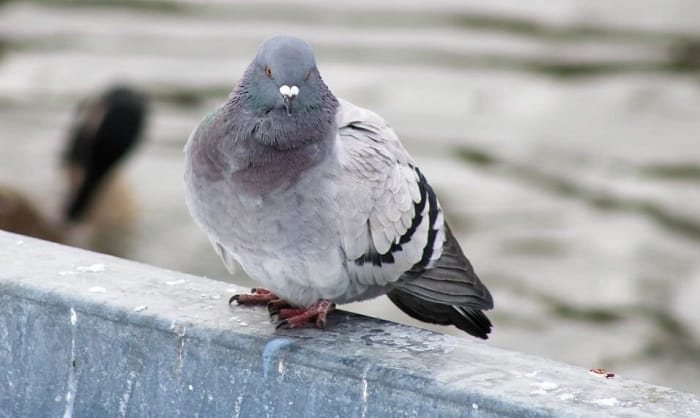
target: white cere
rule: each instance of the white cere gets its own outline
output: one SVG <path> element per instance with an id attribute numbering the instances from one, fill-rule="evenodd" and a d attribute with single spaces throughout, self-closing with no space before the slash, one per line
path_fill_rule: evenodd
<path id="1" fill-rule="evenodd" d="M 287 97 L 294 97 L 298 95 L 299 93 L 299 89 L 297 86 L 293 86 L 289 87 L 288 85 L 284 85 L 279 88 L 280 94 Z"/>

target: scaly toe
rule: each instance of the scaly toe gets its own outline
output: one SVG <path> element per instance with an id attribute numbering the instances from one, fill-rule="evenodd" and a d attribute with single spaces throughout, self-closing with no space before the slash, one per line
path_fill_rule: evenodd
<path id="1" fill-rule="evenodd" d="M 271 300 L 267 305 L 268 312 L 270 313 L 270 316 L 278 315 L 281 311 L 290 306 L 289 303 L 281 299 L 274 299 L 276 300 Z"/>

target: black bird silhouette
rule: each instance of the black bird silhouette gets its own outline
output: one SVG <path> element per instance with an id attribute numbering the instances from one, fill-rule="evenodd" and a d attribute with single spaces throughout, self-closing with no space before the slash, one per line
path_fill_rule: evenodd
<path id="1" fill-rule="evenodd" d="M 79 106 L 76 118 L 61 156 L 62 163 L 67 172 L 68 185 L 62 213 L 57 218 L 61 221 L 51 221 L 20 191 L 0 185 L 0 229 L 58 242 L 66 242 L 68 227 L 85 222 L 99 197 L 109 194 L 104 188 L 108 187 L 106 181 L 120 162 L 141 140 L 143 128 L 147 117 L 148 105 L 146 96 L 132 88 L 118 84 L 95 98 L 84 100 Z M 119 210 L 120 205 L 104 205 L 109 210 Z"/>

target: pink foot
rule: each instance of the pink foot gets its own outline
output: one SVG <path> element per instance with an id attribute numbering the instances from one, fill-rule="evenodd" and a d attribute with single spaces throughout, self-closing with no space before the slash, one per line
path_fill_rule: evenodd
<path id="1" fill-rule="evenodd" d="M 322 299 L 315 304 L 307 308 L 294 308 L 286 301 L 280 298 L 269 290 L 264 288 L 253 288 L 250 294 L 236 294 L 230 298 L 229 304 L 236 302 L 240 305 L 266 305 L 271 316 L 277 315 L 279 321 L 275 327 L 288 329 L 295 328 L 299 328 L 311 325 L 325 329 L 327 321 L 327 314 L 335 309 L 335 304 L 328 300 Z"/>
<path id="2" fill-rule="evenodd" d="M 280 309 L 278 318 L 280 319 L 276 327 L 289 329 L 294 328 L 298 328 L 307 326 L 315 319 L 314 325 L 319 328 L 325 329 L 327 314 L 333 310 L 335 306 L 330 300 L 322 299 L 315 304 L 307 308 L 292 308 Z"/>
<path id="3" fill-rule="evenodd" d="M 281 311 L 286 309 L 287 308 L 291 308 L 290 304 L 286 301 L 282 299 L 271 300 L 267 305 L 268 311 L 269 312 L 271 316 L 276 315 L 278 315 Z"/>
<path id="4" fill-rule="evenodd" d="M 271 302 L 280 300 L 277 296 L 269 290 L 264 288 L 253 288 L 250 294 L 237 294 L 231 297 L 228 304 L 232 304 L 235 300 L 239 305 L 266 305 Z"/>

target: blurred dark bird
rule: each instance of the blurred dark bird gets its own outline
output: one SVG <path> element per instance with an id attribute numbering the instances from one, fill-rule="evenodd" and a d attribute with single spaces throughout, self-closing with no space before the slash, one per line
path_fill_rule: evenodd
<path id="1" fill-rule="evenodd" d="M 87 102 L 80 105 L 77 120 L 62 156 L 64 167 L 68 172 L 69 182 L 69 190 L 64 208 L 63 219 L 70 223 L 80 222 L 94 203 L 98 190 L 105 182 L 116 166 L 141 139 L 141 134 L 145 121 L 147 109 L 146 96 L 132 89 L 124 86 L 115 86 L 93 102 Z"/>
<path id="2" fill-rule="evenodd" d="M 71 241 L 71 231 L 86 224 L 94 224 L 91 229 L 112 229 L 122 223 L 132 220 L 135 214 L 134 203 L 125 186 L 114 174 L 119 162 L 140 142 L 147 115 L 148 103 L 145 95 L 129 87 L 119 85 L 111 88 L 98 97 L 85 100 L 79 105 L 76 118 L 61 156 L 62 164 L 67 180 L 66 193 L 62 211 L 55 221 L 50 221 L 19 192 L 0 186 L 0 229 L 59 242 Z"/>

